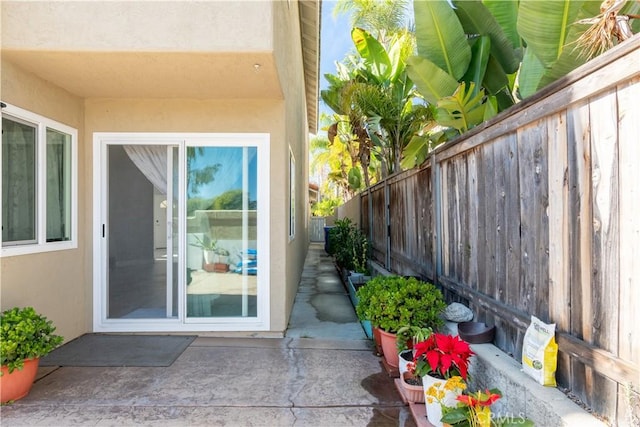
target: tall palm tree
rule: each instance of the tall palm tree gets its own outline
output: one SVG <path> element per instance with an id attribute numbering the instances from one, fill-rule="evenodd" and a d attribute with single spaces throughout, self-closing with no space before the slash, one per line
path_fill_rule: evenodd
<path id="1" fill-rule="evenodd" d="M 390 41 L 390 37 L 394 34 L 405 31 L 412 26 L 408 23 L 410 19 L 408 15 L 410 0 L 338 0 L 333 11 L 335 16 L 342 14 L 350 14 L 351 18 L 351 26 L 365 29 L 380 41 L 383 45 L 387 46 Z"/>

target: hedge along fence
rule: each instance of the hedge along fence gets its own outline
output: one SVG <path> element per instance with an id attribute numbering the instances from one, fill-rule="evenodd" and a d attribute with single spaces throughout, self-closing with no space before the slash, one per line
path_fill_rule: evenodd
<path id="1" fill-rule="evenodd" d="M 373 212 L 369 223 L 368 191 L 360 196 L 363 229 L 373 226 L 373 258 L 390 270 L 405 275 L 420 275 L 441 285 L 451 299 L 468 301 L 480 320 L 497 325 L 496 345 L 519 360 L 524 333 L 532 315 L 557 324 L 559 352 L 557 377 L 559 384 L 571 390 L 595 411 L 620 425 L 628 422 L 629 408 L 624 389 L 630 384 L 640 391 L 640 331 L 636 306 L 640 301 L 640 118 L 640 36 L 634 37 L 493 119 L 434 151 L 422 167 L 397 174 L 371 188 Z"/>

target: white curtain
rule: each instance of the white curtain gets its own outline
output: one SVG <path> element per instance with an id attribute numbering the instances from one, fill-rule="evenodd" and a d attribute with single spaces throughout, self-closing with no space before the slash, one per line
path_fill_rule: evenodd
<path id="1" fill-rule="evenodd" d="M 36 136 L 35 127 L 3 118 L 2 123 L 2 219 L 2 236 L 3 242 L 26 242 L 35 240 L 35 226 L 36 200 L 35 195 L 36 185 L 35 181 L 36 149 Z"/>
<path id="2" fill-rule="evenodd" d="M 47 225 L 47 241 L 62 241 L 70 239 L 70 170 L 71 136 L 51 129 L 47 129 L 46 153 L 47 175 L 47 181 L 46 185 L 47 193 L 47 213 L 46 217 Z"/>
<path id="3" fill-rule="evenodd" d="M 167 146 L 137 145 L 124 145 L 124 150 L 132 161 L 136 166 L 162 195 L 167 195 Z"/>

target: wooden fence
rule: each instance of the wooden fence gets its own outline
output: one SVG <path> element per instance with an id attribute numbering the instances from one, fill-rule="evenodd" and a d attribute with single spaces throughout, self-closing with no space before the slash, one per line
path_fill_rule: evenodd
<path id="1" fill-rule="evenodd" d="M 362 228 L 368 233 L 372 223 L 373 258 L 391 271 L 404 275 L 419 275 L 442 286 L 449 300 L 465 301 L 472 307 L 478 320 L 497 325 L 496 345 L 519 360 L 525 331 L 532 315 L 557 324 L 559 350 L 557 381 L 614 424 L 628 425 L 629 406 L 624 391 L 629 384 L 640 390 L 640 281 L 640 36 L 636 36 L 530 98 L 461 137 L 435 150 L 424 166 L 392 176 L 361 195 Z M 372 219 L 369 223 L 368 197 L 372 198 Z"/>

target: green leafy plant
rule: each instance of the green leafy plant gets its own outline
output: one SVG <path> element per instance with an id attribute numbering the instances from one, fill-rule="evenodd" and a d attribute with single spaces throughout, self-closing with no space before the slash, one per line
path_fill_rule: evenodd
<path id="1" fill-rule="evenodd" d="M 356 307 L 356 311 L 360 320 L 370 320 L 374 326 L 391 333 L 395 333 L 404 326 L 413 325 L 435 329 L 443 323 L 440 315 L 446 306 L 441 292 L 433 284 L 421 281 L 413 277 L 409 278 L 397 276 L 376 276 L 357 291 L 359 303 Z"/>
<path id="2" fill-rule="evenodd" d="M 348 218 L 335 220 L 334 227 L 329 232 L 329 242 L 330 254 L 333 255 L 338 266 L 351 270 L 353 267 L 353 259 L 351 237 L 353 225 L 352 221 Z"/>
<path id="3" fill-rule="evenodd" d="M 215 250 L 215 253 L 220 256 L 229 256 L 230 254 L 230 252 L 226 249 L 221 247 L 217 247 Z"/>
<path id="4" fill-rule="evenodd" d="M 396 336 L 397 346 L 399 352 L 409 349 L 409 344 L 412 347 L 419 342 L 426 340 L 434 331 L 429 327 L 424 327 L 411 325 L 407 325 L 402 327 L 396 332 Z"/>
<path id="5" fill-rule="evenodd" d="M 6 365 L 9 373 L 17 369 L 22 370 L 25 359 L 38 358 L 46 355 L 62 343 L 63 337 L 54 334 L 55 328 L 50 320 L 36 312 L 33 307 L 20 308 L 16 307 L 5 311 L 0 315 L 0 365 Z"/>
<path id="6" fill-rule="evenodd" d="M 368 240 L 364 234 L 358 229 L 352 229 L 352 240 L 353 266 L 353 270 L 358 273 L 365 274 L 365 275 L 369 273 L 368 263 L 370 248 Z"/>
<path id="7" fill-rule="evenodd" d="M 503 396 L 499 389 L 486 389 L 473 392 L 468 390 L 465 382 L 458 376 L 453 376 L 443 383 L 436 383 L 426 390 L 426 398 L 429 403 L 435 402 L 439 403 L 442 409 L 442 414 L 441 422 L 452 426 L 463 427 L 496 427 L 519 426 L 529 427 L 535 425 L 531 421 L 521 416 L 513 417 L 496 416 L 491 410 L 491 405 Z M 457 393 L 455 407 L 448 406 L 444 403 L 446 391 L 452 391 Z"/>
<path id="8" fill-rule="evenodd" d="M 217 244 L 217 240 L 211 238 L 207 236 L 205 236 L 201 240 L 200 236 L 194 235 L 194 237 L 197 242 L 195 243 L 191 243 L 191 246 L 197 247 L 201 248 L 206 251 L 211 251 L 216 252 L 217 248 L 218 250 Z"/>
<path id="9" fill-rule="evenodd" d="M 368 274 L 368 263 L 370 247 L 367 239 L 360 229 L 358 229 L 348 217 L 343 219 L 336 220 L 334 226 L 329 232 L 329 253 L 334 256 L 339 267 L 349 270 L 364 274 Z"/>

